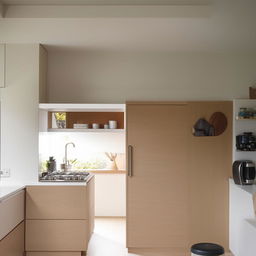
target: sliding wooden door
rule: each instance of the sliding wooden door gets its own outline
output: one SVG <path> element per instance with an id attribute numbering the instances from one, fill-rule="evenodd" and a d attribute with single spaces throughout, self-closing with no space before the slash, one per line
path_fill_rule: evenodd
<path id="1" fill-rule="evenodd" d="M 188 138 L 190 130 L 188 126 L 188 106 L 186 103 L 156 104 L 140 104 L 132 103 L 127 105 L 127 138 L 128 158 L 127 160 L 129 171 L 127 178 L 127 246 L 131 252 L 133 248 L 167 248 L 180 251 L 187 251 L 189 246 L 189 228 L 188 217 L 189 213 L 188 204 L 189 197 L 188 162 Z"/>
<path id="2" fill-rule="evenodd" d="M 130 251 L 140 255 L 167 256 L 185 256 L 190 255 L 190 246 L 195 243 L 202 242 L 211 242 L 221 244 L 228 251 L 228 180 L 232 164 L 231 150 L 232 146 L 232 101 L 213 101 L 205 102 L 201 102 L 144 104 L 134 103 L 127 104 L 127 161 L 128 166 L 127 185 L 127 246 Z M 195 137 L 192 133 L 192 129 L 197 120 L 203 118 L 210 120 L 214 112 L 221 112 L 226 116 L 227 126 L 224 132 L 218 136 Z"/>

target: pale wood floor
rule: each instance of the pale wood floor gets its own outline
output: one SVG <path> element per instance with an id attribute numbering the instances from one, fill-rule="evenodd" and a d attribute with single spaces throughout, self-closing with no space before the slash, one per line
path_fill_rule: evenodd
<path id="1" fill-rule="evenodd" d="M 95 228 L 94 233 L 89 244 L 87 256 L 139 256 L 141 255 L 129 254 L 128 253 L 125 247 L 126 232 L 125 227 L 125 218 L 96 218 L 95 223 Z M 226 256 L 233 256 L 230 254 L 226 254 Z M 157 256 L 159 255 L 154 255 Z"/>

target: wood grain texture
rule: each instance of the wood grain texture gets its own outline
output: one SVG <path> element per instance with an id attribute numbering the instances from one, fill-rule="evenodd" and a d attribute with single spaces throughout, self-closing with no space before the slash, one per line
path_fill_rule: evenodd
<path id="1" fill-rule="evenodd" d="M 63 252 L 72 251 L 86 251 L 88 242 L 88 220 L 26 220 L 26 240 L 25 245 L 26 251 L 65 251 Z"/>
<path id="2" fill-rule="evenodd" d="M 15 194 L 5 199 L 4 201 L 0 202 L 0 240 L 4 237 L 11 231 L 20 223 L 24 220 L 25 202 L 25 193 L 23 189 L 22 191 L 18 192 Z"/>
<path id="3" fill-rule="evenodd" d="M 186 150 L 188 141 L 187 109 L 186 105 L 173 105 L 169 104 L 153 105 L 148 104 L 140 105 L 127 105 L 127 145 L 133 145 L 133 177 L 127 179 L 128 190 L 127 197 L 127 244 L 129 248 L 134 247 L 144 248 L 165 247 L 175 247 L 188 248 L 188 216 L 189 212 L 188 205 L 188 171 Z"/>
<path id="4" fill-rule="evenodd" d="M 190 183 L 189 192 L 190 216 L 189 214 L 190 232 L 190 238 L 191 244 L 204 241 L 209 241 L 220 244 L 228 251 L 228 207 L 229 203 L 228 198 L 228 179 L 232 169 L 232 102 L 228 101 L 222 101 L 218 102 L 193 102 L 189 103 L 189 122 L 192 126 L 200 116 L 208 120 L 213 112 L 223 112 L 227 118 L 228 123 L 227 128 L 221 135 L 214 137 L 201 137 L 189 136 L 189 165 L 190 169 L 189 176 Z"/>
<path id="5" fill-rule="evenodd" d="M 22 222 L 10 233 L 3 239 L 0 242 L 0 255 L 3 256 L 22 256 L 24 251 L 24 222 Z"/>
<path id="6" fill-rule="evenodd" d="M 93 170 L 89 171 L 90 173 L 97 174 L 126 174 L 126 170 Z"/>
<path id="7" fill-rule="evenodd" d="M 26 256 L 81 256 L 81 252 L 28 252 L 27 251 Z"/>
<path id="8" fill-rule="evenodd" d="M 26 219 L 88 219 L 88 213 L 87 190 L 87 186 L 28 186 L 26 190 Z"/>
<path id="9" fill-rule="evenodd" d="M 207 241 L 219 243 L 228 249 L 228 178 L 231 171 L 232 161 L 231 157 L 232 143 L 232 102 L 226 101 L 219 102 L 189 102 L 183 106 L 176 104 L 145 104 L 132 104 L 127 106 L 127 145 L 131 144 L 134 148 L 134 176 L 127 179 L 127 245 L 130 252 L 139 253 L 145 251 L 150 255 L 162 251 L 161 255 L 186 256 L 192 243 Z M 222 111 L 228 118 L 228 127 L 222 135 L 215 137 L 194 137 L 192 133 L 192 127 L 199 118 L 208 118 L 216 111 Z"/>

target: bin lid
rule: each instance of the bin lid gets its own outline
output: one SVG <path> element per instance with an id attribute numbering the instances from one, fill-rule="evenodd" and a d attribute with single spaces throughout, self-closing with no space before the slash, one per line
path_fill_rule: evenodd
<path id="1" fill-rule="evenodd" d="M 221 246 L 216 244 L 210 243 L 197 243 L 199 244 L 194 244 L 191 248 L 191 252 L 197 255 L 210 256 L 216 256 L 224 254 L 224 248 Z"/>

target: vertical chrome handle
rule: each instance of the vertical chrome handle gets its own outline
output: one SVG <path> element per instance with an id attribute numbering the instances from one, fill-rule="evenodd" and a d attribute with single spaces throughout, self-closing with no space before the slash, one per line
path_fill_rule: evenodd
<path id="1" fill-rule="evenodd" d="M 133 148 L 130 144 L 128 147 L 128 176 L 131 177 L 133 176 Z"/>

